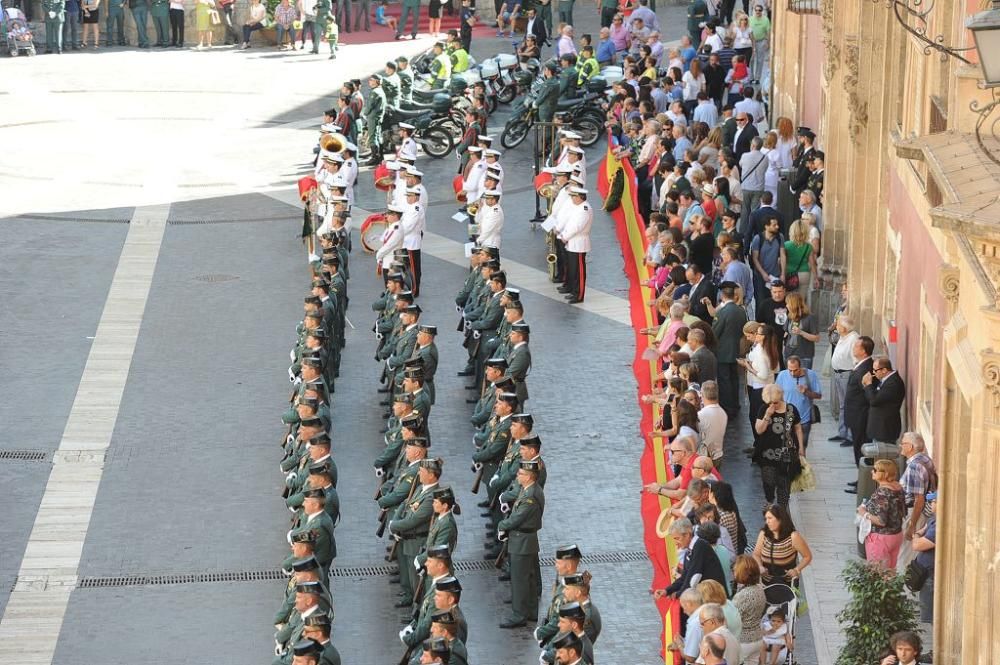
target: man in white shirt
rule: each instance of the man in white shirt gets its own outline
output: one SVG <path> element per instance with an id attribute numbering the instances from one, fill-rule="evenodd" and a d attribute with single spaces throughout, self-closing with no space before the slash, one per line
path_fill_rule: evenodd
<path id="1" fill-rule="evenodd" d="M 421 273 L 421 250 L 423 233 L 425 209 L 419 202 L 420 190 L 415 187 L 408 187 L 405 192 L 406 200 L 406 206 L 400 221 L 403 232 L 403 246 L 407 251 L 412 279 L 411 289 L 415 298 L 419 296 Z"/>
<path id="2" fill-rule="evenodd" d="M 415 129 L 414 125 L 402 121 L 398 126 L 401 138 L 401 142 L 396 152 L 397 158 L 403 157 L 415 161 L 417 156 L 417 145 L 412 136 Z"/>
<path id="3" fill-rule="evenodd" d="M 705 634 L 712 634 L 720 636 L 725 639 L 725 662 L 737 664 L 741 662 L 741 651 L 739 639 L 726 627 L 725 615 L 721 606 L 715 603 L 706 603 L 699 608 L 700 618 L 700 624 Z M 697 662 L 702 662 L 700 657 Z"/>
<path id="4" fill-rule="evenodd" d="M 347 143 L 343 151 L 344 161 L 341 171 L 344 176 L 348 186 L 346 194 L 350 206 L 354 206 L 355 194 L 354 190 L 359 170 L 356 156 L 358 149 L 356 145 L 352 143 Z"/>
<path id="5" fill-rule="evenodd" d="M 570 304 L 583 303 L 586 287 L 586 254 L 591 250 L 590 233 L 593 220 L 593 211 L 587 200 L 588 191 L 580 186 L 572 186 L 569 193 L 572 204 L 567 210 L 565 220 L 559 237 L 565 245 L 567 257 L 566 264 L 566 278 L 565 285 L 559 289 L 566 297 Z"/>
<path id="6" fill-rule="evenodd" d="M 856 361 L 852 355 L 854 346 L 860 335 L 855 329 L 854 321 L 849 315 L 841 314 L 836 320 L 836 328 L 839 338 L 834 348 L 831 360 L 832 378 L 832 388 L 839 407 L 838 420 L 838 432 L 828 440 L 832 441 L 849 442 L 850 438 L 849 431 L 845 421 L 845 409 L 844 400 L 850 375 L 856 365 Z"/>
<path id="7" fill-rule="evenodd" d="M 490 189 L 485 191 L 482 198 L 482 203 L 476 213 L 475 222 L 479 227 L 478 236 L 478 242 L 481 247 L 492 247 L 499 250 L 501 245 L 501 233 L 504 222 L 504 213 L 499 203 L 500 191 Z"/>
<path id="8" fill-rule="evenodd" d="M 765 119 L 765 113 L 763 104 L 754 98 L 754 91 L 752 87 L 746 86 L 743 92 L 743 99 L 734 104 L 734 113 L 738 115 L 741 112 L 746 113 L 751 122 L 755 124 L 760 122 Z"/>
<path id="9" fill-rule="evenodd" d="M 385 214 L 387 227 L 382 236 L 382 245 L 376 252 L 376 262 L 381 265 L 382 278 L 386 279 L 392 264 L 395 250 L 403 247 L 404 234 L 400 224 L 400 220 L 405 208 L 394 203 L 390 203 Z"/>
<path id="10" fill-rule="evenodd" d="M 702 398 L 704 405 L 698 413 L 699 431 L 708 454 L 712 459 L 716 469 L 720 468 L 724 454 L 723 444 L 728 423 L 728 416 L 718 402 L 719 390 L 716 382 L 711 380 L 701 383 Z"/>

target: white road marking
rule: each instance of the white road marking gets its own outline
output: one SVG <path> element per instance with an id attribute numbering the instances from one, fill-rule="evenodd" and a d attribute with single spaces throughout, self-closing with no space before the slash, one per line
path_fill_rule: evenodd
<path id="1" fill-rule="evenodd" d="M 0 619 L 0 665 L 48 665 L 52 662 L 71 594 L 76 585 L 80 561 L 102 475 L 106 450 L 110 445 L 165 230 L 170 204 L 136 208 L 128 231 L 81 380 L 52 467 L 11 596 Z"/>

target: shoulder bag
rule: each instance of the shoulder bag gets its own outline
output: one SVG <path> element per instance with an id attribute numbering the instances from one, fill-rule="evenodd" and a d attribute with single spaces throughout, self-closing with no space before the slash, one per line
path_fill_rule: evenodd
<path id="1" fill-rule="evenodd" d="M 800 258 L 798 264 L 794 270 L 785 275 L 785 286 L 788 291 L 795 291 L 800 285 L 799 273 L 805 261 L 812 249 L 811 245 L 807 244 L 807 249 Z"/>

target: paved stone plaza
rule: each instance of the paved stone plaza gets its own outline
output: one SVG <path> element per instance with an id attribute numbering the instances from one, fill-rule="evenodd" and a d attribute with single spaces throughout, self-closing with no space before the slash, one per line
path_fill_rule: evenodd
<path id="1" fill-rule="evenodd" d="M 3 61 L 0 176 L 0 409 L 4 519 L 0 523 L 0 664 L 53 662 L 65 665 L 268 662 L 272 651 L 272 617 L 281 600 L 288 514 L 280 498 L 280 415 L 290 393 L 285 371 L 308 280 L 294 182 L 307 170 L 319 115 L 341 80 L 374 71 L 388 56 L 384 45 L 357 46 L 337 59 L 259 51 L 145 53 L 126 50 Z M 659 662 L 659 626 L 648 592 L 651 569 L 644 552 L 639 512 L 638 423 L 625 276 L 610 217 L 597 213 L 585 304 L 569 307 L 545 277 L 545 237 L 526 222 L 535 212 L 527 148 L 506 153 L 504 262 L 513 286 L 521 286 L 534 360 L 527 411 L 534 413 L 549 471 L 542 549 L 549 556 L 556 545 L 577 541 L 594 576 L 594 600 L 605 620 L 595 660 L 616 665 Z M 347 663 L 381 665 L 399 660 L 401 619 L 377 538 L 371 463 L 382 443 L 369 304 L 381 289 L 370 258 L 354 243 L 347 345 L 333 404 L 333 436 L 343 517 L 337 529 L 339 551 L 332 586 L 337 611 L 333 639 Z M 459 371 L 465 363 L 452 300 L 464 276 L 465 227 L 451 220 L 454 155 L 439 161 L 419 158 L 431 197 L 424 248 L 423 321 L 438 325 L 440 353 L 432 453 L 446 460 L 442 482 L 456 487 L 462 508 L 457 560 L 470 632 L 470 663 L 493 665 L 537 662 L 538 650 L 528 631 L 499 630 L 509 589 L 482 559 L 482 523 L 471 492 L 469 408 Z M 852 553 L 851 496 L 834 494 L 848 477 L 847 453 L 827 443 L 828 418 L 813 434 L 821 490 L 792 500 L 816 559 L 806 578 L 814 615 L 799 623 L 798 662 L 830 662 L 840 565 Z M 761 526 L 759 478 L 739 453 L 750 430 L 744 418 L 731 425 L 726 476 L 734 485 L 751 535 Z M 357 209 L 374 210 L 384 202 L 366 170 L 359 178 Z M 683 8 L 669 7 L 667 41 L 683 34 Z M 507 41 L 483 40 L 472 47 L 477 56 L 509 48 Z M 391 43 L 392 53 L 416 53 L 430 41 Z M 592 182 L 603 147 L 588 150 Z M 496 135 L 506 115 L 502 109 L 490 121 Z M 49 650 L 30 648 L 32 640 L 51 641 Z M 543 569 L 545 589 L 553 582 L 551 566 Z M 595 15 L 582 29 L 597 34 Z"/>

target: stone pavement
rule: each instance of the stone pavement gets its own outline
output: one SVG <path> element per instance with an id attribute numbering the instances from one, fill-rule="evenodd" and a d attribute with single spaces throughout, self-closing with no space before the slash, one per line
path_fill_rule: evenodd
<path id="1" fill-rule="evenodd" d="M 258 53 L 165 53 L 155 81 L 146 74 L 149 54 L 127 51 L 12 61 L 0 86 L 6 100 L 0 135 L 8 149 L 0 153 L 0 367 L 0 416 L 8 434 L 0 443 L 0 470 L 8 516 L 0 525 L 0 613 L 13 605 L 9 599 L 85 369 L 137 206 L 170 203 L 156 267 L 106 454 L 74 585 L 51 662 L 89 664 L 108 662 L 185 663 L 203 659 L 240 664 L 269 657 L 271 620 L 284 581 L 274 573 L 283 552 L 287 513 L 278 501 L 278 416 L 289 389 L 283 378 L 305 281 L 297 208 L 285 203 L 315 140 L 315 121 L 341 77 L 364 75 L 385 59 L 385 52 L 358 47 L 350 64 Z M 631 371 L 632 335 L 624 320 L 626 283 L 609 218 L 597 217 L 588 283 L 604 296 L 579 308 L 556 301 L 544 277 L 544 236 L 525 221 L 534 213 L 526 148 L 504 155 L 511 181 L 506 197 L 505 256 L 517 260 L 514 285 L 523 285 L 535 359 L 528 407 L 538 419 L 544 455 L 552 470 L 542 544 L 545 553 L 572 539 L 581 543 L 595 578 L 594 597 L 606 620 L 596 657 L 603 663 L 656 663 L 659 625 L 647 593 L 650 567 L 644 559 L 638 505 L 638 417 Z M 385 579 L 382 546 L 376 539 L 370 463 L 381 440 L 368 306 L 379 287 L 356 246 L 348 345 L 334 408 L 334 436 L 344 506 L 336 586 L 336 643 L 352 662 L 381 664 L 401 654 L 395 635 L 402 614 L 391 608 L 394 592 Z M 422 161 L 432 199 L 423 316 L 442 330 L 439 400 L 432 417 L 436 453 L 446 458 L 445 481 L 457 487 L 464 508 L 458 552 L 474 662 L 489 665 L 534 662 L 538 651 L 524 633 L 497 630 L 505 592 L 481 561 L 481 523 L 470 492 L 468 410 L 457 371 L 464 361 L 451 300 L 464 271 L 453 251 L 465 240 L 464 227 L 450 220 L 453 156 L 440 162 Z M 798 660 L 813 663 L 811 643 L 832 639 L 832 614 L 814 596 L 835 590 L 839 560 L 852 553 L 849 510 L 837 503 L 843 478 L 820 475 L 821 490 L 796 500 L 799 525 L 815 549 L 812 622 L 800 623 Z M 751 532 L 759 528 L 760 480 L 749 465 L 728 468 Z M 666 40 L 684 33 L 683 7 L 663 10 Z M 373 209 L 381 202 L 363 173 L 358 207 Z M 749 434 L 747 424 L 735 424 L 729 454 L 735 458 Z M 476 54 L 508 50 L 505 40 L 476 40 Z M 825 465 L 843 457 L 819 444 L 809 456 Z M 583 15 L 577 32 L 597 32 L 596 14 Z M 100 57 L 82 74 L 72 57 Z M 502 109 L 490 123 L 495 134 L 506 118 Z M 0 662 L 30 662 L 23 652 Z M 419 49 L 406 41 L 393 49 Z"/>

